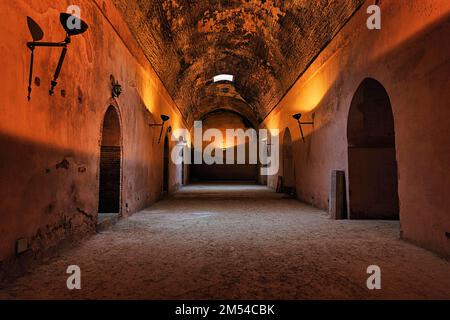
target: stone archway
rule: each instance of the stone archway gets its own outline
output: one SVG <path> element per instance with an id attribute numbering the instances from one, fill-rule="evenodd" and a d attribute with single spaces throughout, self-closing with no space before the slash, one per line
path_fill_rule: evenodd
<path id="1" fill-rule="evenodd" d="M 99 198 L 98 209 L 99 215 L 106 214 L 119 214 L 121 208 L 120 204 L 121 196 L 121 178 L 122 156 L 122 135 L 119 114 L 114 106 L 109 106 L 105 114 L 103 122 L 101 143 L 100 150 L 99 188 Z"/>

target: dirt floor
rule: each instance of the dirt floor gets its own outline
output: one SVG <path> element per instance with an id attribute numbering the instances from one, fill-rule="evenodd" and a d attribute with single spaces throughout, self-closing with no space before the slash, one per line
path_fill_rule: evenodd
<path id="1" fill-rule="evenodd" d="M 399 240 L 399 223 L 390 221 L 335 221 L 328 219 L 325 213 L 292 199 L 287 199 L 262 186 L 218 185 L 189 185 L 174 195 L 94 236 L 37 268 L 0 291 L 0 299 L 36 298 L 48 299 L 234 299 L 450 299 L 450 263 L 425 250 Z M 82 290 L 69 291 L 66 286 L 66 267 L 76 264 L 81 268 Z M 382 289 L 371 291 L 366 288 L 367 270 L 368 265 L 379 265 L 382 273 Z"/>

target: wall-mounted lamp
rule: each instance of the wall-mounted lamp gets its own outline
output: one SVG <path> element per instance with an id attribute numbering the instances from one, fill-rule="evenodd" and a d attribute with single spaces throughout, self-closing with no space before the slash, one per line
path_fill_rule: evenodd
<path id="1" fill-rule="evenodd" d="M 302 125 L 310 125 L 314 126 L 314 117 L 314 113 L 312 119 L 313 121 L 309 122 L 301 122 L 300 120 L 302 116 L 302 114 L 301 113 L 297 113 L 292 116 L 295 120 L 297 120 L 299 127 L 303 142 L 304 140 L 305 142 L 304 134 L 302 129 Z"/>
<path id="2" fill-rule="evenodd" d="M 149 124 L 150 127 L 161 127 L 160 136 L 159 134 L 158 144 L 160 143 L 164 127 L 166 121 L 170 120 L 170 117 L 166 115 L 163 114 L 159 117 L 161 117 L 162 123 L 160 124 Z"/>
<path id="3" fill-rule="evenodd" d="M 112 96 L 113 98 L 117 98 L 121 95 L 122 91 L 122 87 L 119 83 L 118 80 L 117 82 L 112 74 L 110 77 L 112 88 Z"/>
<path id="4" fill-rule="evenodd" d="M 26 43 L 31 52 L 31 56 L 28 89 L 28 100 L 31 100 L 32 82 L 34 58 L 34 51 L 36 47 L 63 47 L 61 54 L 51 85 L 49 92 L 50 96 L 54 93 L 54 89 L 57 84 L 57 80 L 60 74 L 61 70 L 67 51 L 67 46 L 71 41 L 71 37 L 86 32 L 88 28 L 87 24 L 76 16 L 66 13 L 60 13 L 60 22 L 66 33 L 66 37 L 64 41 L 60 42 L 40 42 L 44 36 L 44 33 L 40 26 L 31 18 L 27 16 L 27 21 L 28 27 L 34 41 Z"/>

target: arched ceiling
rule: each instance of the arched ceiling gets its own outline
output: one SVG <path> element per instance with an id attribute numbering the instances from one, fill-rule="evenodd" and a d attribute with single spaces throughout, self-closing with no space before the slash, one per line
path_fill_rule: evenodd
<path id="1" fill-rule="evenodd" d="M 334 36 L 365 0 L 246 0 L 113 0 L 151 63 L 188 122 L 198 119 L 212 110 L 224 108 L 238 112 L 253 122 L 259 121 L 267 115 L 321 50 Z M 211 80 L 215 75 L 223 73 L 234 75 L 236 81 L 215 83 Z"/>

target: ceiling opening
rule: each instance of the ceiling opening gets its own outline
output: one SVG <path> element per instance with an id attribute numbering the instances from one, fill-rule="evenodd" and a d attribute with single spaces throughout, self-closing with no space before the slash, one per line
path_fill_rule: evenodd
<path id="1" fill-rule="evenodd" d="M 218 75 L 213 77 L 213 82 L 218 82 L 223 81 L 234 82 L 234 76 L 229 74 L 220 74 Z"/>

